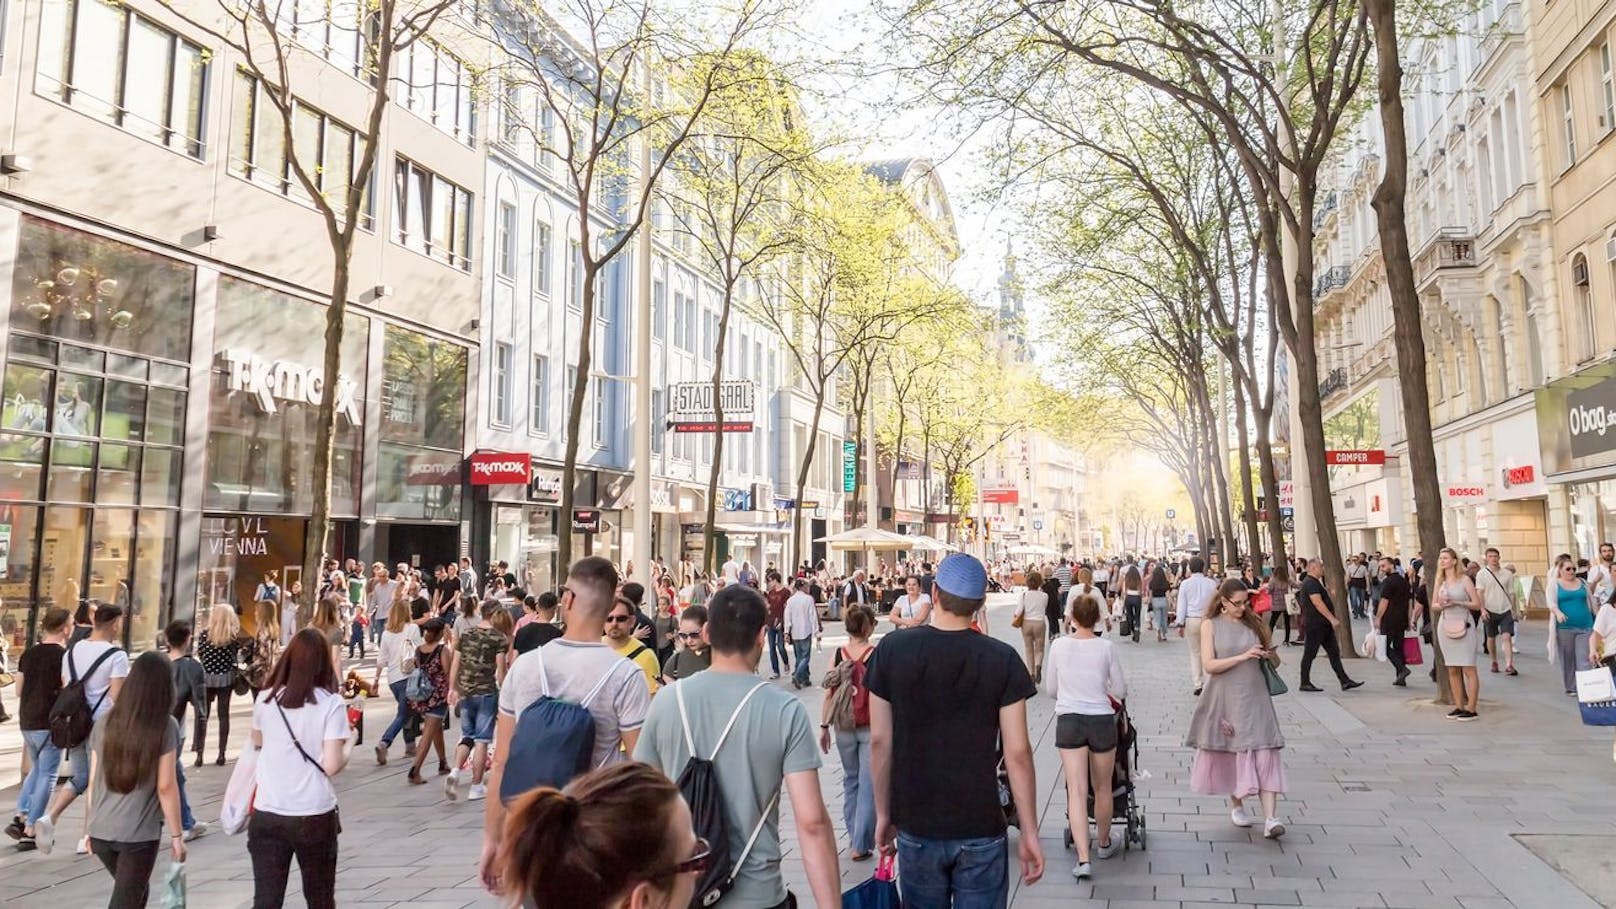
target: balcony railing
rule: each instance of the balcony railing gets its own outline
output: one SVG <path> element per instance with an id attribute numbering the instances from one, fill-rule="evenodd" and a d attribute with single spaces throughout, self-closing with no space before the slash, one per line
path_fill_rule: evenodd
<path id="1" fill-rule="evenodd" d="M 1321 401 L 1326 399 L 1332 395 L 1346 389 L 1349 383 L 1347 370 L 1343 367 L 1338 367 L 1331 370 L 1325 379 L 1319 384 L 1319 396 Z"/>
<path id="2" fill-rule="evenodd" d="M 1513 0 L 1503 7 L 1497 20 L 1488 27 L 1481 40 L 1480 57 L 1482 61 L 1486 61 L 1511 38 L 1523 33 L 1520 0 Z"/>
<path id="3" fill-rule="evenodd" d="M 1417 282 L 1422 284 L 1430 279 L 1439 271 L 1447 269 L 1470 268 L 1476 265 L 1475 241 L 1469 230 L 1462 228 L 1444 228 L 1439 234 L 1416 254 L 1414 262 Z"/>
<path id="4" fill-rule="evenodd" d="M 1338 209 L 1339 201 L 1337 192 L 1331 191 L 1317 204 L 1313 218 L 1313 226 L 1316 231 L 1326 223 L 1328 217 Z"/>
<path id="5" fill-rule="evenodd" d="M 1322 300 L 1325 295 L 1332 291 L 1346 286 L 1350 277 L 1351 269 L 1347 266 L 1337 266 L 1328 268 L 1316 275 L 1314 285 L 1314 298 L 1316 303 Z"/>

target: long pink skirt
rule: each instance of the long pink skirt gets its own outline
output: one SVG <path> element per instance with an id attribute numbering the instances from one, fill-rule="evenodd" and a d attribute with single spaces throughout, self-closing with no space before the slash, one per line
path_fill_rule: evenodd
<path id="1" fill-rule="evenodd" d="M 1253 797 L 1261 791 L 1285 793 L 1286 785 L 1280 748 L 1233 753 L 1198 749 L 1193 759 L 1190 783 L 1192 791 L 1198 794 L 1242 798 Z"/>

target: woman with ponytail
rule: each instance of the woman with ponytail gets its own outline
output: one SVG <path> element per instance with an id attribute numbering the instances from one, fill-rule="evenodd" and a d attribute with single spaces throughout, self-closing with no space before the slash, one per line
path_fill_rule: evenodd
<path id="1" fill-rule="evenodd" d="M 624 761 L 576 778 L 563 790 L 541 789 L 520 797 L 509 812 L 499 858 L 491 868 L 499 878 L 484 882 L 511 905 L 539 909 L 683 909 L 690 904 L 698 877 L 709 865 L 710 847 L 693 833 L 691 815 L 676 785 L 648 764 Z"/>

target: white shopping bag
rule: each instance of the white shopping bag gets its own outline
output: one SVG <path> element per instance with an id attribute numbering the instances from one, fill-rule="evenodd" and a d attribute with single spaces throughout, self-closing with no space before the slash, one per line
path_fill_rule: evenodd
<path id="1" fill-rule="evenodd" d="M 1387 637 L 1377 631 L 1371 630 L 1365 636 L 1359 647 L 1359 655 L 1365 658 L 1372 658 L 1383 662 L 1387 661 Z"/>
<path id="2" fill-rule="evenodd" d="M 228 836 L 244 831 L 251 814 L 253 799 L 256 791 L 258 752 L 256 748 L 248 747 L 242 751 L 228 781 L 221 805 L 220 826 Z"/>
<path id="3" fill-rule="evenodd" d="M 1579 703 L 1588 704 L 1602 704 L 1616 701 L 1616 679 L 1609 668 L 1602 666 L 1576 672 L 1576 690 Z"/>

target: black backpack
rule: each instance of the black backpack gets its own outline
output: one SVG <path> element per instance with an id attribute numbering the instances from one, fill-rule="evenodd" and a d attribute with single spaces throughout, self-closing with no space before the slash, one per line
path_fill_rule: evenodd
<path id="1" fill-rule="evenodd" d="M 760 681 L 743 698 L 730 717 L 708 757 L 702 759 L 694 743 L 684 701 L 682 684 L 676 682 L 673 687 L 689 757 L 676 782 L 690 810 L 694 832 L 708 843 L 710 849 L 709 866 L 697 882 L 690 905 L 691 909 L 702 909 L 713 906 L 733 888 L 737 874 L 752 850 L 779 798 L 778 789 L 764 808 L 739 857 L 731 861 L 729 831 L 723 795 L 713 761 L 753 695 L 769 683 Z"/>
<path id="2" fill-rule="evenodd" d="M 84 682 L 113 654 L 121 652 L 117 647 L 109 649 L 96 659 L 82 678 L 78 674 L 73 662 L 73 648 L 66 652 L 70 680 L 59 692 L 48 714 L 49 732 L 51 743 L 64 750 L 80 746 L 89 736 L 93 727 L 94 713 L 110 692 L 110 685 L 93 707 L 88 701 Z"/>

